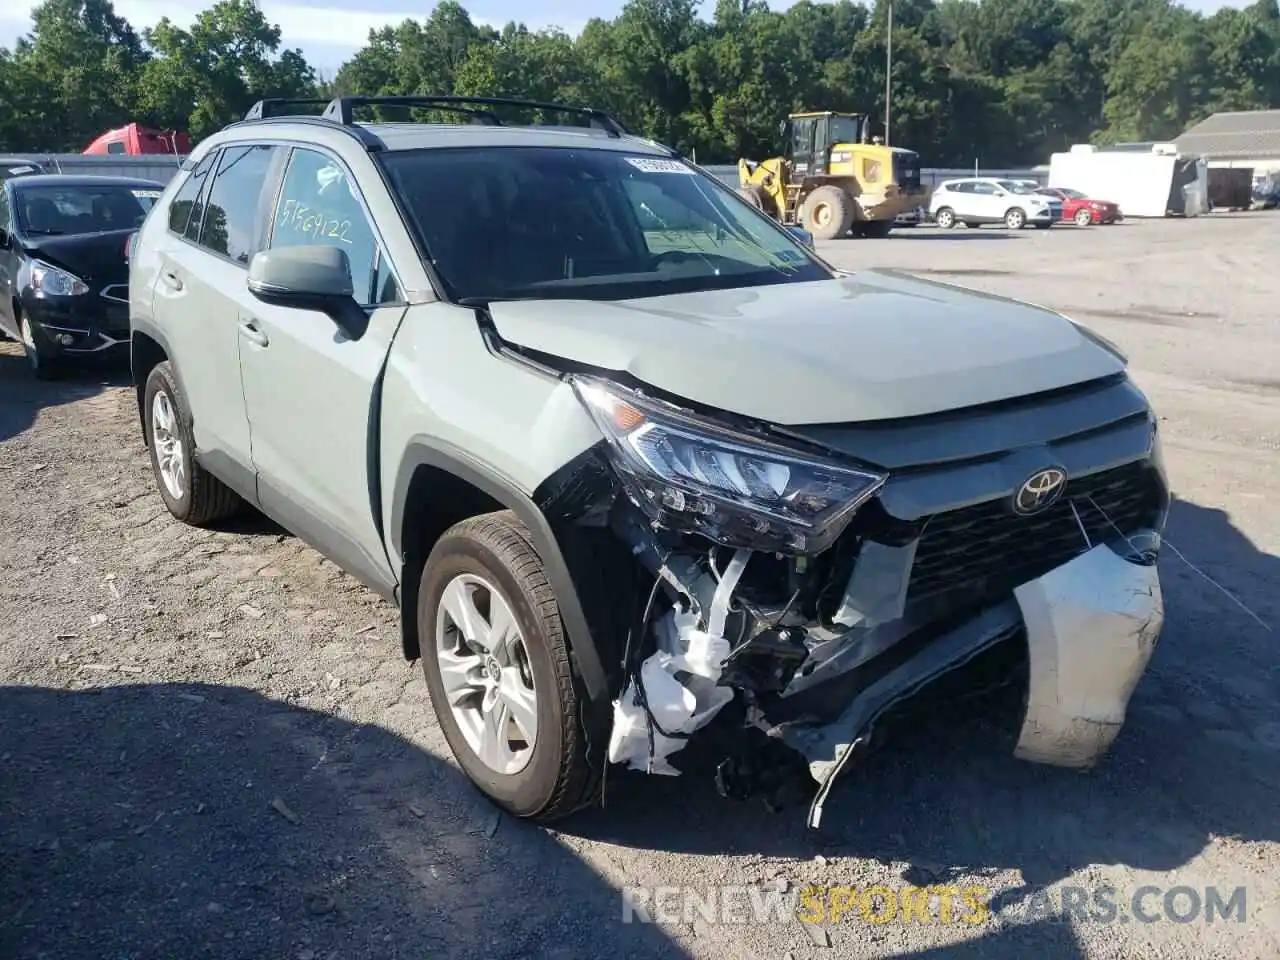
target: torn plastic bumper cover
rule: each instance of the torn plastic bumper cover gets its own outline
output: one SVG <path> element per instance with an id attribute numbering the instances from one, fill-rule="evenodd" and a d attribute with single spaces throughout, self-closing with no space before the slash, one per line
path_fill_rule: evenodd
<path id="1" fill-rule="evenodd" d="M 819 826 L 824 801 L 844 765 L 882 712 L 1021 629 L 1026 639 L 1030 676 L 1026 711 L 1015 755 L 1030 761 L 1068 767 L 1089 767 L 1107 751 L 1122 725 L 1130 697 L 1147 666 L 1163 624 L 1163 602 L 1156 565 L 1120 557 L 1110 546 L 1100 545 L 1015 590 L 1011 599 L 956 628 L 857 696 L 838 720 L 822 727 L 783 725 L 776 729 L 783 740 L 803 754 L 819 787 L 810 811 L 809 826 Z"/>

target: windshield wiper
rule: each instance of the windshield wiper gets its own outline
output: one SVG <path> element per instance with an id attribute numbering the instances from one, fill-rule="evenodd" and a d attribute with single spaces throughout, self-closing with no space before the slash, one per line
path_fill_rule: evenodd
<path id="1" fill-rule="evenodd" d="M 59 230 L 48 230 L 32 229 L 28 228 L 26 232 L 32 235 L 39 236 L 59 236 L 66 235 L 65 231 Z"/>

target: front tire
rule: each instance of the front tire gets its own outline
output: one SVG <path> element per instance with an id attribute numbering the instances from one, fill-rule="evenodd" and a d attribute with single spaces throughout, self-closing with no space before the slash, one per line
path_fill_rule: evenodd
<path id="1" fill-rule="evenodd" d="M 238 495 L 199 465 L 194 456 L 195 446 L 189 414 L 169 362 L 165 361 L 157 365 L 149 374 L 144 391 L 144 408 L 146 420 L 146 435 L 157 488 L 168 510 L 176 519 L 194 526 L 205 526 L 235 515 L 242 502 Z"/>
<path id="2" fill-rule="evenodd" d="M 29 319 L 23 314 L 19 313 L 18 320 L 21 340 L 30 371 L 35 379 L 48 381 L 55 379 L 60 375 L 62 368 L 60 363 L 47 355 L 40 345 L 41 334 L 37 332 Z"/>
<path id="3" fill-rule="evenodd" d="M 1026 225 L 1026 214 L 1021 208 L 1015 207 L 1009 209 L 1004 216 L 1004 222 L 1007 228 L 1014 230 L 1020 230 Z"/>
<path id="4" fill-rule="evenodd" d="M 1092 216 L 1089 210 L 1082 208 L 1075 213 L 1073 220 L 1078 227 L 1086 227 L 1092 225 Z"/>
<path id="5" fill-rule="evenodd" d="M 448 530 L 434 546 L 422 572 L 417 612 L 422 664 L 435 714 L 455 758 L 476 787 L 500 807 L 520 818 L 546 822 L 559 819 L 597 800 L 607 731 L 587 730 L 587 700 L 573 674 L 569 649 L 556 598 L 525 526 L 509 510 L 466 519 Z"/>

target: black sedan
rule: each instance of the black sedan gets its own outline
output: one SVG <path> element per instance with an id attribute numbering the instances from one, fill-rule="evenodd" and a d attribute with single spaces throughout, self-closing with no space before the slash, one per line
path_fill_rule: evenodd
<path id="1" fill-rule="evenodd" d="M 0 184 L 0 332 L 21 340 L 33 371 L 38 378 L 54 375 L 70 360 L 127 356 L 129 340 L 128 244 L 163 190 L 163 184 L 148 180 L 100 176 L 28 175 L 9 179 Z"/>

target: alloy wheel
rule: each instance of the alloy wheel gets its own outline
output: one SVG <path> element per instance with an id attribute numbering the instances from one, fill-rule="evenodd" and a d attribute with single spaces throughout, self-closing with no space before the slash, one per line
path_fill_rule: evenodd
<path id="1" fill-rule="evenodd" d="M 528 653 L 513 611 L 499 590 L 485 579 L 473 574 L 459 574 L 445 586 L 436 614 L 436 652 L 440 677 L 447 703 L 469 748 L 484 765 L 498 774 L 514 775 L 530 763 L 537 736 L 537 700 Z"/>
<path id="2" fill-rule="evenodd" d="M 168 393 L 161 390 L 155 393 L 152 404 L 152 438 L 161 479 L 169 495 L 175 500 L 181 500 L 184 495 L 186 476 L 185 451 L 177 426 L 175 410 Z"/>

